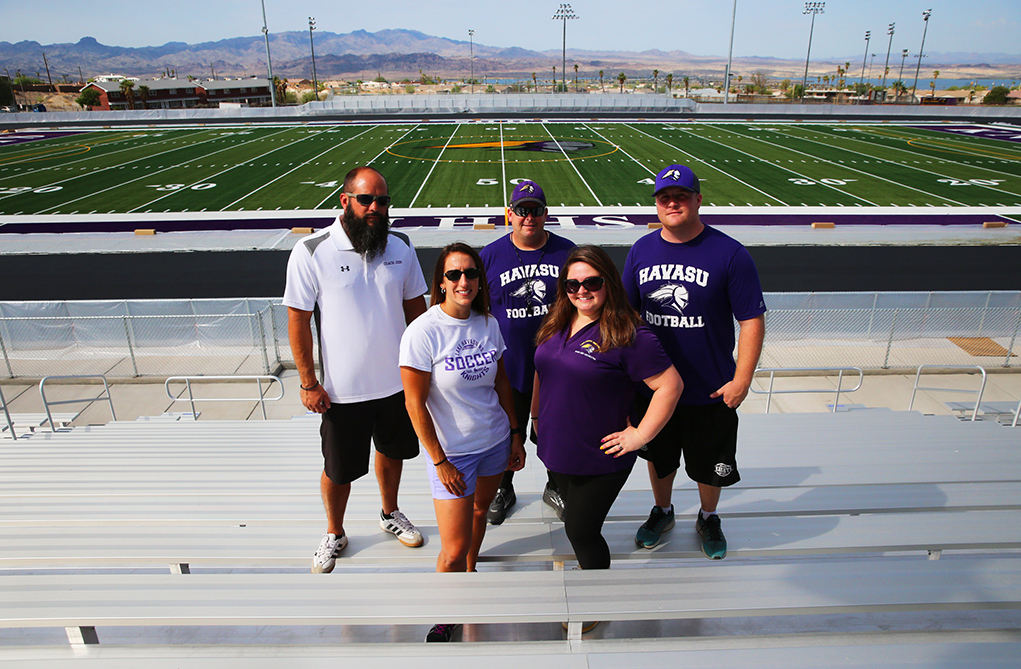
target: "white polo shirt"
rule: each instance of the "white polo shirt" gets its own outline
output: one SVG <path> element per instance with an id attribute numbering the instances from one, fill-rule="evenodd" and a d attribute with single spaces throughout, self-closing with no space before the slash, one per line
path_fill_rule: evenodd
<path id="1" fill-rule="evenodd" d="M 406 325 L 402 302 L 424 295 L 428 290 L 415 250 L 406 235 L 390 231 L 385 252 L 368 263 L 354 249 L 338 217 L 331 226 L 302 239 L 293 248 L 288 263 L 283 305 L 310 312 L 318 303 L 321 313 L 319 336 L 323 367 L 322 383 L 332 402 L 351 403 L 383 398 L 402 391 L 398 362 L 400 340 Z"/>

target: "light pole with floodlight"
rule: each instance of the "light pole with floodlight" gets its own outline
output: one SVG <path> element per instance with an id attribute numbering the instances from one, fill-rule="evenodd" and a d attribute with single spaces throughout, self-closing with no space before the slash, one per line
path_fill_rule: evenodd
<path id="1" fill-rule="evenodd" d="M 814 30 L 814 21 L 816 14 L 824 13 L 825 2 L 806 2 L 803 14 L 812 14 L 812 19 L 810 29 L 810 35 L 808 45 L 808 51 L 806 57 L 806 64 L 802 87 L 801 103 L 803 104 L 807 82 L 807 77 L 809 65 L 812 37 Z"/>
<path id="2" fill-rule="evenodd" d="M 470 40 L 470 90 L 472 95 L 474 92 L 474 72 L 473 68 L 474 64 L 473 49 L 473 37 L 475 33 L 474 29 L 469 29 L 468 33 Z"/>
<path id="3" fill-rule="evenodd" d="M 896 100 L 900 101 L 899 100 L 901 87 L 905 88 L 903 80 L 903 71 L 906 58 L 909 54 L 909 49 L 902 49 L 902 61 L 898 78 L 900 85 L 897 90 L 896 96 Z"/>
<path id="4" fill-rule="evenodd" d="M 923 12 L 924 27 L 922 40 L 920 50 L 918 56 L 918 65 L 916 69 L 916 74 L 912 91 L 912 104 L 914 103 L 918 77 L 920 71 L 921 61 L 924 56 L 924 43 L 926 35 L 928 21 L 933 10 L 929 9 Z"/>
<path id="5" fill-rule="evenodd" d="M 276 92 L 273 78 L 268 33 L 268 28 L 265 9 L 265 0 L 261 0 L 264 23 L 262 30 L 264 35 L 267 58 L 268 80 L 268 85 L 270 90 L 271 100 L 271 107 L 276 108 Z"/>
<path id="6" fill-rule="evenodd" d="M 871 31 L 866 31 L 865 36 L 866 45 L 865 52 L 863 56 L 863 63 L 861 76 L 860 81 L 859 91 L 859 95 L 863 94 L 864 83 L 865 67 L 866 62 L 868 57 L 868 52 L 869 44 L 871 36 Z"/>
<path id="7" fill-rule="evenodd" d="M 573 11 L 570 4 L 561 4 L 556 13 L 551 18 L 554 20 L 563 20 L 563 38 L 562 65 L 563 91 L 566 92 L 566 21 L 570 19 L 577 19 L 579 18 Z"/>
<path id="8" fill-rule="evenodd" d="M 309 17 L 309 24 L 310 42 L 312 61 L 312 65 L 313 87 L 315 95 L 315 100 L 318 101 L 318 88 L 315 63 L 313 32 L 316 27 L 314 17 Z"/>
<path id="9" fill-rule="evenodd" d="M 884 75 L 883 75 L 881 88 L 885 90 L 887 74 L 889 69 L 889 59 L 892 46 L 892 38 L 895 32 L 895 23 L 890 23 L 888 26 L 888 31 L 887 33 L 889 37 L 888 50 L 884 67 Z"/>

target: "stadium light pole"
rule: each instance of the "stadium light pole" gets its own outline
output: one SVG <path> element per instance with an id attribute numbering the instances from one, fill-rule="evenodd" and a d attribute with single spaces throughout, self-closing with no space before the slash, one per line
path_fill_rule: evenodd
<path id="1" fill-rule="evenodd" d="M 315 100 L 318 101 L 318 86 L 316 72 L 314 48 L 313 32 L 316 28 L 316 25 L 314 17 L 309 17 L 309 24 L 310 42 L 312 63 L 313 88 L 315 96 Z"/>
<path id="2" fill-rule="evenodd" d="M 900 81 L 900 86 L 897 90 L 896 96 L 896 100 L 899 100 L 900 92 L 900 87 L 904 86 L 903 77 L 903 71 L 906 58 L 909 54 L 909 50 L 905 48 L 902 51 L 902 61 L 898 78 L 898 81 Z"/>
<path id="3" fill-rule="evenodd" d="M 814 30 L 814 21 L 816 14 L 824 13 L 825 2 L 806 2 L 803 14 L 811 14 L 812 16 L 808 46 L 808 51 L 806 57 L 806 64 L 802 87 L 801 103 L 804 103 L 805 90 L 807 85 L 807 77 L 809 65 L 812 37 Z"/>
<path id="4" fill-rule="evenodd" d="M 264 23 L 262 30 L 264 35 L 267 58 L 268 80 L 268 86 L 270 90 L 271 102 L 271 107 L 276 108 L 275 92 L 276 93 L 273 79 L 268 32 L 268 28 L 265 9 L 265 0 L 261 0 Z"/>
<path id="5" fill-rule="evenodd" d="M 864 88 L 864 82 L 865 66 L 868 56 L 869 44 L 871 36 L 871 31 L 866 31 L 865 35 L 865 39 L 866 43 L 865 52 L 863 56 L 863 63 L 860 81 L 859 89 L 859 95 L 863 94 L 860 90 Z"/>
<path id="6" fill-rule="evenodd" d="M 554 20 L 562 20 L 563 24 L 562 70 L 563 89 L 566 93 L 566 21 L 570 19 L 577 19 L 579 18 L 573 11 L 570 4 L 560 4 L 559 8 L 552 18 Z"/>
<path id="7" fill-rule="evenodd" d="M 468 33 L 470 41 L 470 84 L 471 88 L 470 89 L 472 95 L 474 92 L 474 73 L 473 67 L 474 63 L 473 50 L 473 37 L 475 33 L 474 29 L 469 29 Z"/>
<path id="8" fill-rule="evenodd" d="M 923 18 L 924 24 L 923 35 L 920 49 L 918 55 L 918 65 L 916 69 L 916 73 L 912 90 L 912 104 L 914 104 L 916 88 L 922 59 L 924 56 L 924 43 L 926 35 L 928 21 L 933 10 L 928 9 L 923 12 Z"/>
<path id="9" fill-rule="evenodd" d="M 725 82 L 725 91 L 724 104 L 727 105 L 729 101 L 729 85 L 731 74 L 734 33 L 736 21 L 736 10 L 737 0 L 734 0 L 733 4 L 732 19 L 732 23 L 730 37 L 730 45 L 728 55 L 728 61 Z"/>
<path id="10" fill-rule="evenodd" d="M 888 49 L 886 57 L 886 61 L 884 67 L 884 73 L 881 87 L 885 90 L 889 61 L 892 45 L 892 38 L 895 32 L 895 23 L 890 23 L 888 26 L 888 31 L 887 33 L 889 37 Z"/>

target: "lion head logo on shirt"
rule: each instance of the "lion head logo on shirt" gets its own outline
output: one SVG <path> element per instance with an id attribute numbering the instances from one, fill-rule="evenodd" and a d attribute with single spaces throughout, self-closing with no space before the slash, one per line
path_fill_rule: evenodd
<path id="1" fill-rule="evenodd" d="M 688 305 L 689 297 L 688 290 L 684 285 L 668 283 L 661 286 L 647 295 L 648 298 L 667 308 L 672 309 L 683 315 L 683 309 Z"/>

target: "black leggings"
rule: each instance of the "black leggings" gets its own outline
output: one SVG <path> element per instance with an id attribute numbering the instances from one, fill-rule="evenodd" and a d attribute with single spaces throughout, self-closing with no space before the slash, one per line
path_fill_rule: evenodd
<path id="1" fill-rule="evenodd" d="M 581 569 L 607 569 L 610 565 L 610 550 L 601 533 L 602 527 L 612 505 L 630 475 L 631 467 L 623 471 L 600 475 L 573 475 L 551 472 L 565 503 L 564 519 L 566 532 Z"/>

